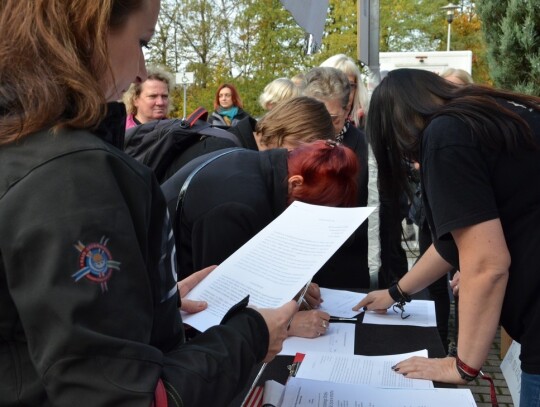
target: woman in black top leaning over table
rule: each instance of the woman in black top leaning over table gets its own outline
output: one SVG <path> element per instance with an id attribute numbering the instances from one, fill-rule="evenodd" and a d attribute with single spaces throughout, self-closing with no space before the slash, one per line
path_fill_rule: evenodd
<path id="1" fill-rule="evenodd" d="M 419 162 L 426 214 L 435 242 L 407 274 L 388 290 L 373 291 L 355 307 L 381 311 L 419 291 L 454 267 L 460 270 L 460 305 L 457 356 L 440 359 L 412 358 L 396 364 L 395 370 L 412 378 L 421 378 L 450 383 L 462 384 L 476 377 L 486 358 L 500 321 L 512 338 L 521 343 L 521 365 L 522 373 L 521 406 L 540 406 L 540 380 L 540 257 L 537 252 L 540 245 L 540 189 L 533 185 L 540 176 L 540 98 L 475 85 L 457 86 L 430 72 L 411 69 L 398 69 L 390 72 L 372 94 L 367 130 L 379 167 L 380 181 L 388 186 L 397 195 L 406 189 L 407 180 L 402 168 L 403 158 Z"/>

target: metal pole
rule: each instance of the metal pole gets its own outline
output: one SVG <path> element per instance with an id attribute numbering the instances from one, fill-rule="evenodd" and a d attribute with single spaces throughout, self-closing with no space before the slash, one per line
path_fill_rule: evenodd
<path id="1" fill-rule="evenodd" d="M 448 25 L 447 43 L 447 51 L 450 51 L 450 47 L 451 31 L 451 22 L 449 22 Z"/>
<path id="2" fill-rule="evenodd" d="M 183 89 L 183 116 L 184 120 L 186 118 L 186 114 L 187 106 L 186 107 L 187 101 L 187 86 L 189 86 L 185 83 L 184 82 Z"/>

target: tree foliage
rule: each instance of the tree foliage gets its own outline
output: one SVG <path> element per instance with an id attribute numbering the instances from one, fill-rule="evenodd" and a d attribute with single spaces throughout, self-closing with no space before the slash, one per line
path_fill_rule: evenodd
<path id="1" fill-rule="evenodd" d="M 446 24 L 445 16 L 440 7 L 444 6 L 447 0 L 380 0 L 380 52 L 416 51 L 431 51 L 439 49 L 446 36 Z"/>
<path id="2" fill-rule="evenodd" d="M 488 61 L 492 77 L 496 86 L 534 95 L 540 96 L 540 0 L 484 0 L 478 3 L 478 10 L 483 22 L 483 32 L 487 43 L 488 55 Z"/>
<path id="3" fill-rule="evenodd" d="M 332 55 L 343 53 L 357 59 L 357 0 L 330 0 L 324 36 L 320 48 L 311 55 L 306 55 L 307 44 L 306 35 L 279 0 L 163 0 L 156 33 L 148 57 L 150 63 L 164 65 L 172 72 L 195 72 L 195 84 L 188 88 L 187 113 L 202 105 L 211 111 L 215 91 L 220 84 L 231 82 L 238 88 L 244 102 L 245 109 L 254 116 L 258 116 L 263 112 L 257 100 L 265 85 L 277 77 L 289 77 L 319 64 Z M 444 13 L 440 8 L 449 0 L 380 0 L 380 51 L 446 50 L 446 34 L 447 24 Z M 473 72 L 475 79 L 488 76 L 482 69 L 482 38 L 480 34 L 480 23 L 471 1 L 461 0 L 463 9 L 471 12 L 457 13 L 453 24 L 452 49 L 472 49 L 475 56 Z M 172 93 L 175 107 L 173 115 L 181 116 L 183 108 L 183 90 L 181 86 Z"/>

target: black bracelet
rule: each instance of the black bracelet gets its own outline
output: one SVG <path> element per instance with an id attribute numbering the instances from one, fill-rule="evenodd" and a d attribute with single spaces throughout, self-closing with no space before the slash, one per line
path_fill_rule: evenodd
<path id="1" fill-rule="evenodd" d="M 411 297 L 407 294 L 401 290 L 398 283 L 396 283 L 389 287 L 389 294 L 391 297 L 396 303 L 403 304 L 403 305 L 408 302 L 411 302 Z"/>
<path id="2" fill-rule="evenodd" d="M 405 300 L 405 302 L 411 302 L 412 298 L 408 294 L 403 291 L 399 285 L 399 282 L 397 282 L 396 285 L 401 295 L 403 300 Z"/>

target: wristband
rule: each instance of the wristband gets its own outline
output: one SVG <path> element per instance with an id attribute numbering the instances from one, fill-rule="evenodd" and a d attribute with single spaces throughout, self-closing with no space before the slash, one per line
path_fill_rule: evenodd
<path id="1" fill-rule="evenodd" d="M 461 378 L 469 382 L 473 380 L 479 375 L 480 371 L 471 367 L 466 364 L 456 355 L 455 360 L 456 358 L 456 367 L 459 374 Z"/>
<path id="2" fill-rule="evenodd" d="M 492 407 L 498 407 L 498 402 L 495 388 L 493 380 L 488 374 L 486 374 L 479 369 L 475 369 L 471 367 L 466 364 L 456 355 L 455 357 L 456 361 L 456 368 L 461 378 L 466 381 L 469 382 L 473 380 L 479 376 L 490 383 L 490 393 L 491 403 Z"/>
<path id="3" fill-rule="evenodd" d="M 401 290 L 398 283 L 394 284 L 388 288 L 389 292 L 389 294 L 393 300 L 397 303 L 405 305 L 403 304 L 410 302 L 411 302 L 411 297 L 407 294 Z"/>

